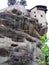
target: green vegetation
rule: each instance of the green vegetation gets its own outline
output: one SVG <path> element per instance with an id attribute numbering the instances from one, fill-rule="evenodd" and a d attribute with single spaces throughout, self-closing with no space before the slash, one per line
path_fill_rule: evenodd
<path id="1" fill-rule="evenodd" d="M 28 4 L 26 2 L 28 1 L 25 0 L 20 0 L 20 4 L 26 6 Z"/>
<path id="2" fill-rule="evenodd" d="M 45 35 L 41 37 L 41 42 L 42 40 L 43 46 L 42 45 L 41 49 L 43 52 L 44 53 L 40 53 L 40 57 L 41 56 L 38 61 L 39 61 L 39 65 L 45 65 L 43 64 L 49 65 L 49 47 L 46 43 L 49 39 L 49 37 L 48 39 L 46 33 Z M 42 60 L 41 57 L 45 57 L 45 61 Z"/>

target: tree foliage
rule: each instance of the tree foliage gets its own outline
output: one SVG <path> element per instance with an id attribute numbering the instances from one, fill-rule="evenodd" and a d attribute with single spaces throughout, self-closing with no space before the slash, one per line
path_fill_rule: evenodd
<path id="1" fill-rule="evenodd" d="M 21 0 L 20 3 L 22 5 L 26 6 L 27 4 L 26 5 L 26 0 Z"/>
<path id="2" fill-rule="evenodd" d="M 42 57 L 45 56 L 45 62 L 44 63 L 46 63 L 46 65 L 49 65 L 49 47 L 46 43 L 49 39 L 49 37 L 48 39 L 45 33 L 44 36 L 41 37 L 41 41 L 43 44 L 43 46 L 41 48 L 42 51 L 44 51 L 44 53 L 40 53 L 40 54 Z M 39 65 L 42 65 L 43 63 L 43 60 L 42 62 L 41 58 L 39 58 Z"/>
<path id="3" fill-rule="evenodd" d="M 13 5 L 16 3 L 16 0 L 8 0 L 8 6 Z"/>

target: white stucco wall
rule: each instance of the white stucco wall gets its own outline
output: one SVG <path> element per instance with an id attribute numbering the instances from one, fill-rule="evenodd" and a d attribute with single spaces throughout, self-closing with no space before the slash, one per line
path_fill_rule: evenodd
<path id="1" fill-rule="evenodd" d="M 45 12 L 41 10 L 37 10 L 37 8 L 35 8 L 31 10 L 30 15 L 31 17 L 37 19 L 39 24 L 42 24 L 42 26 L 46 26 L 47 25 L 46 22 L 47 24 L 46 16 Z"/>

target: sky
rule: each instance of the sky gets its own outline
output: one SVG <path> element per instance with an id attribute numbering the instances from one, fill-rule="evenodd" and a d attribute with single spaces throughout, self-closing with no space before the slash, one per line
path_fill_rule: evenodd
<path id="1" fill-rule="evenodd" d="M 27 5 L 26 8 L 29 9 L 30 9 L 37 5 L 43 5 L 47 6 L 48 12 L 47 10 L 46 16 L 48 24 L 48 32 L 47 33 L 49 37 L 49 0 L 25 0 L 27 1 Z M 0 10 L 7 7 L 8 6 L 7 3 L 8 0 L 0 0 Z M 20 1 L 21 0 L 19 0 L 19 1 Z"/>

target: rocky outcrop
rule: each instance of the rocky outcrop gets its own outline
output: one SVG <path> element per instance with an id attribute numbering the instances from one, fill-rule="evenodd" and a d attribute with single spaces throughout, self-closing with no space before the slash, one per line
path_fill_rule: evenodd
<path id="1" fill-rule="evenodd" d="M 0 65 L 39 65 L 38 60 L 38 59 L 40 56 L 40 51 L 42 54 L 41 47 L 42 44 L 40 40 L 41 36 L 39 33 L 39 27 L 38 20 L 30 17 L 28 13 L 30 12 L 27 12 L 27 14 L 24 14 L 20 9 L 19 11 L 16 7 L 15 9 L 12 5 L 12 9 L 11 6 L 9 7 L 8 8 L 1 11 L 0 12 L 0 59 L 3 59 L 0 61 Z"/>

